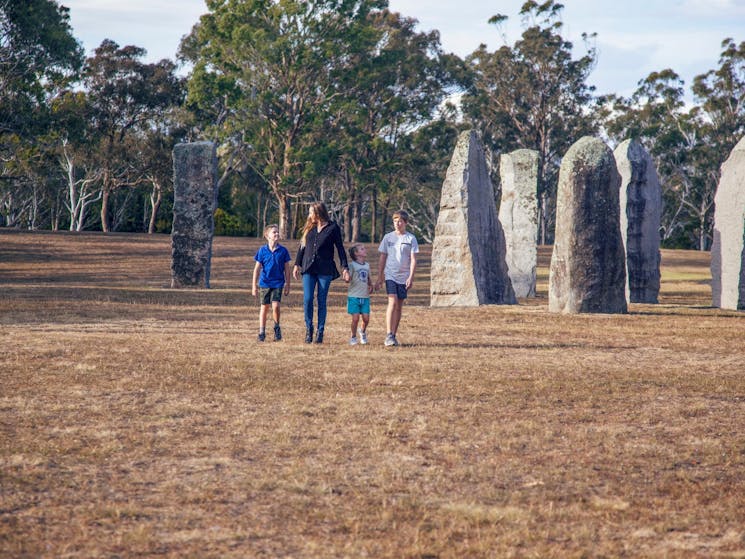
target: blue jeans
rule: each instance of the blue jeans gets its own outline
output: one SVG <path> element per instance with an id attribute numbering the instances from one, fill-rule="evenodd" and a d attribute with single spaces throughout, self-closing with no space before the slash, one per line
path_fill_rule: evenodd
<path id="1" fill-rule="evenodd" d="M 306 328 L 309 329 L 313 327 L 314 294 L 317 284 L 318 288 L 317 294 L 318 312 L 317 331 L 324 331 L 327 312 L 327 297 L 332 279 L 332 275 L 320 275 L 307 273 L 302 275 L 303 285 L 303 293 L 304 315 Z"/>

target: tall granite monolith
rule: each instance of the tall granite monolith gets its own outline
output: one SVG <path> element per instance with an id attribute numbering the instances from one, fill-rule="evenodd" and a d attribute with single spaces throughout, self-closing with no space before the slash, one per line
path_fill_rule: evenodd
<path id="1" fill-rule="evenodd" d="M 558 185 L 555 238 L 549 273 L 549 311 L 567 313 L 626 313 L 627 309 L 625 290 L 626 278 L 625 254 L 620 229 L 619 190 L 620 178 L 612 151 L 602 140 L 584 136 L 569 148 L 561 163 Z"/>
<path id="2" fill-rule="evenodd" d="M 512 286 L 517 297 L 534 297 L 536 293 L 538 218 L 537 193 L 539 156 L 537 150 L 521 149 L 500 156 L 501 201 L 498 216 L 505 235 L 506 251 L 506 261 Z"/>
<path id="3" fill-rule="evenodd" d="M 215 144 L 211 142 L 177 144 L 173 150 L 174 170 L 174 194 L 172 240 L 172 287 L 204 287 L 209 288 L 212 242 L 214 230 L 214 212 L 216 205 L 216 190 L 217 160 Z"/>
<path id="4" fill-rule="evenodd" d="M 722 164 L 720 178 L 714 200 L 715 205 L 714 218 L 714 236 L 711 251 L 712 298 L 713 307 L 735 310 L 745 310 L 745 137 L 743 137 L 731 152 L 727 160 Z"/>
<path id="5" fill-rule="evenodd" d="M 627 286 L 626 290 L 628 301 L 636 303 L 657 303 L 660 286 L 660 219 L 662 208 L 661 189 L 654 163 L 651 157 L 638 140 L 626 140 L 615 149 L 614 155 L 621 180 L 619 197 L 621 234 L 626 253 L 627 273 Z"/>
<path id="6" fill-rule="evenodd" d="M 482 304 L 516 304 L 516 298 L 509 278 L 505 255 L 506 250 L 504 235 L 497 216 L 493 185 L 490 178 L 482 144 L 474 131 L 464 131 L 459 137 L 443 185 L 432 251 L 431 278 L 431 306 L 476 306 Z"/>

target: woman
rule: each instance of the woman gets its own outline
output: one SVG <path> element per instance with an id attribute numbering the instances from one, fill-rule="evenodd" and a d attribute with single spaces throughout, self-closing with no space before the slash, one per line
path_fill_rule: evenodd
<path id="1" fill-rule="evenodd" d="M 327 297 L 331 282 L 340 276 L 334 261 L 334 248 L 336 248 L 343 271 L 342 276 L 346 282 L 349 278 L 348 265 L 339 226 L 331 220 L 324 202 L 316 202 L 310 205 L 308 218 L 304 227 L 301 243 L 293 270 L 293 277 L 297 280 L 302 273 L 303 279 L 304 305 L 304 315 L 306 327 L 306 343 L 313 343 L 313 297 L 317 286 L 318 309 L 316 343 L 323 343 L 324 332 L 327 310 Z"/>

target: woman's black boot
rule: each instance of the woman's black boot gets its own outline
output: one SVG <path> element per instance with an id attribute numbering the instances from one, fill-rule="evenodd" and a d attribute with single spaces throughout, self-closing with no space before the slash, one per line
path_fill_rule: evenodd
<path id="1" fill-rule="evenodd" d="M 306 328 L 306 332 L 305 343 L 312 343 L 313 341 L 313 327 Z"/>
<path id="2" fill-rule="evenodd" d="M 323 342 L 324 331 L 320 329 L 317 332 L 315 343 L 320 344 L 324 343 Z"/>

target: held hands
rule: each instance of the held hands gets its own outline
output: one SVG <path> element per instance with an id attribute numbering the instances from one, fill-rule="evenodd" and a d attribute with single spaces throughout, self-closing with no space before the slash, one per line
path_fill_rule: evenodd
<path id="1" fill-rule="evenodd" d="M 351 279 L 350 273 L 349 273 L 348 269 L 344 269 L 342 273 L 342 277 L 345 282 L 349 283 Z"/>

